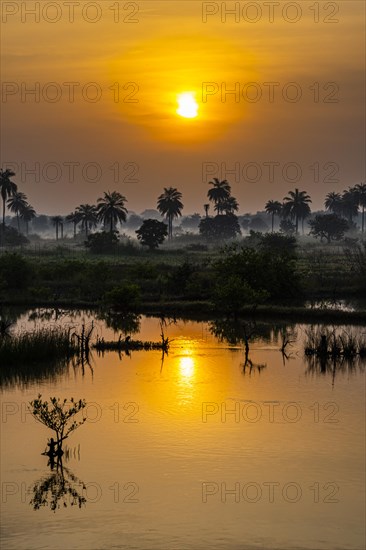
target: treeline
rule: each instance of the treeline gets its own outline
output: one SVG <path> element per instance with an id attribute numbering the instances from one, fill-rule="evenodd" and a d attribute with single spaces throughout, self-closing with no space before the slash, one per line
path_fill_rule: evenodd
<path id="1" fill-rule="evenodd" d="M 157 248 L 167 237 L 170 241 L 173 237 L 173 220 L 182 217 L 183 206 L 182 193 L 173 187 L 164 188 L 163 193 L 157 197 L 156 210 L 145 211 L 145 216 L 132 215 L 128 217 L 127 198 L 117 191 L 107 192 L 97 199 L 96 204 L 82 203 L 66 216 L 38 216 L 25 195 L 12 179 L 16 174 L 10 170 L 0 170 L 0 191 L 3 203 L 2 226 L 2 244 L 21 244 L 26 242 L 20 235 L 20 222 L 24 221 L 27 236 L 30 222 L 34 231 L 44 231 L 49 229 L 50 222 L 54 229 L 56 241 L 64 238 L 64 224 L 73 225 L 73 238 L 81 233 L 91 246 L 96 238 L 102 244 L 100 236 L 89 239 L 91 233 L 98 228 L 110 237 L 103 236 L 106 247 L 117 240 L 117 227 L 124 227 L 134 232 L 139 241 L 151 249 Z M 366 184 L 361 183 L 346 190 L 342 193 L 331 192 L 326 195 L 324 203 L 326 213 L 318 213 L 312 216 L 311 207 L 312 199 L 306 191 L 290 190 L 282 200 L 270 200 L 265 204 L 264 211 L 270 220 L 273 234 L 276 220 L 280 232 L 286 235 L 297 235 L 301 225 L 303 234 L 305 220 L 310 230 L 309 234 L 326 241 L 341 240 L 348 231 L 358 232 L 358 228 L 354 221 L 361 213 L 361 233 L 365 230 Z M 209 202 L 203 205 L 204 215 L 195 214 L 189 217 L 185 217 L 181 225 L 181 231 L 192 231 L 197 230 L 206 241 L 213 241 L 233 239 L 241 235 L 243 231 L 269 231 L 268 225 L 260 213 L 255 216 L 238 216 L 239 204 L 231 192 L 231 186 L 228 181 L 214 178 L 209 184 L 207 195 Z M 14 214 L 18 235 L 5 224 L 6 208 Z M 213 216 L 209 215 L 212 206 Z M 167 223 L 160 221 L 165 218 Z"/>

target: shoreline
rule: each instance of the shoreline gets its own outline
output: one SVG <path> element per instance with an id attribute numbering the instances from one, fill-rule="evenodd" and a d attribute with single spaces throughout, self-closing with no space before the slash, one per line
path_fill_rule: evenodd
<path id="1" fill-rule="evenodd" d="M 303 322 L 309 324 L 322 322 L 340 325 L 346 324 L 361 325 L 366 325 L 366 310 L 349 311 L 327 308 L 310 308 L 302 306 L 258 305 L 257 307 L 245 306 L 237 316 L 238 320 L 283 321 Z M 142 306 L 130 313 L 142 314 L 148 316 L 167 316 L 180 317 L 200 321 L 212 320 L 214 318 L 224 318 L 235 319 L 223 311 L 215 310 L 212 304 L 207 301 L 197 301 L 193 302 L 185 301 L 169 301 L 165 302 L 147 302 Z M 62 300 L 54 301 L 41 300 L 37 301 L 21 300 L 4 300 L 0 302 L 0 307 L 21 307 L 30 309 L 39 308 L 47 308 L 54 309 L 61 308 L 94 310 L 101 309 L 101 303 L 95 302 Z"/>

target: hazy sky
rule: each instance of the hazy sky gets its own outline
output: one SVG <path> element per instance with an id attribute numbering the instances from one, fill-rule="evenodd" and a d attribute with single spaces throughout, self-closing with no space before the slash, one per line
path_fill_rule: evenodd
<path id="1" fill-rule="evenodd" d="M 216 177 L 228 179 L 240 204 L 240 213 L 261 210 L 268 199 L 282 199 L 288 190 L 298 187 L 311 194 L 315 208 L 320 208 L 326 193 L 332 190 L 340 191 L 365 179 L 365 77 L 365 5 L 363 1 L 319 2 L 201 2 L 196 0 L 127 2 L 110 0 L 42 2 L 2 2 L 2 96 L 1 165 L 14 167 L 17 174 L 14 179 L 38 212 L 67 214 L 81 203 L 95 203 L 105 190 L 118 190 L 128 198 L 128 210 L 138 211 L 156 207 L 156 199 L 163 187 L 174 186 L 182 192 L 186 213 L 203 212 L 209 179 Z M 198 118 L 187 119 L 177 115 L 177 96 L 190 91 L 198 104 Z"/>

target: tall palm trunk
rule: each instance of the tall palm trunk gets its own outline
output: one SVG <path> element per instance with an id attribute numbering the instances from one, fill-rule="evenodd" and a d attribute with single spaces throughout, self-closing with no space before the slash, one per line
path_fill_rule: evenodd
<path id="1" fill-rule="evenodd" d="M 364 233 L 364 220 L 365 208 L 363 204 L 362 209 L 362 233 Z"/>
<path id="2" fill-rule="evenodd" d="M 3 197 L 2 196 L 3 200 L 3 204 L 2 221 L 2 227 L 3 233 L 5 236 L 5 198 Z"/>

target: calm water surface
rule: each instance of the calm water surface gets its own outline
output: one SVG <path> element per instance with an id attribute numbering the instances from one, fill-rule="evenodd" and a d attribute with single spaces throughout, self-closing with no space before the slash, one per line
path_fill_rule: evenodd
<path id="1" fill-rule="evenodd" d="M 92 367 L 69 367 L 52 379 L 2 379 L 1 464 L 2 494 L 2 549 L 229 549 L 364 549 L 364 520 L 365 380 L 362 365 L 358 364 L 323 373 L 305 361 L 303 350 L 306 326 L 298 325 L 289 328 L 293 342 L 285 360 L 279 350 L 281 339 L 277 327 L 264 327 L 262 337 L 255 339 L 250 348 L 250 362 L 243 369 L 244 355 L 242 344 L 231 345 L 214 335 L 210 323 L 178 321 L 165 329 L 172 341 L 169 353 L 163 362 L 160 351 L 136 352 L 129 357 L 112 352 L 100 357 L 93 352 Z M 46 398 L 51 396 L 85 398 L 89 404 L 86 410 L 87 422 L 69 437 L 62 472 L 51 471 L 42 452 L 51 433 L 27 413 L 27 403 L 39 394 Z M 29 320 L 29 312 L 18 320 L 18 330 L 48 324 L 68 324 L 79 327 L 83 320 L 89 323 L 93 317 L 85 313 L 46 320 Z M 142 317 L 140 331 L 134 338 L 158 341 L 160 337 L 159 320 Z M 59 499 L 55 511 L 51 509 L 52 493 L 56 495 L 60 488 L 69 488 L 86 501 L 80 507 L 68 496 Z M 117 338 L 104 322 L 95 320 L 97 333 L 107 339 Z M 366 327 L 354 329 L 359 334 L 366 332 Z"/>

